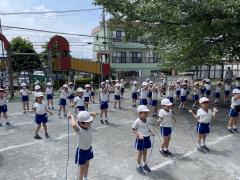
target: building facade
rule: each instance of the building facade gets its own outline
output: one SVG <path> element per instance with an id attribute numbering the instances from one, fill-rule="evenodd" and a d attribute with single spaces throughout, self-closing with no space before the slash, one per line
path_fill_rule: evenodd
<path id="1" fill-rule="evenodd" d="M 145 77 L 156 76 L 160 75 L 160 68 L 161 61 L 159 57 L 154 53 L 153 46 L 149 45 L 147 46 L 136 41 L 134 42 L 125 42 L 125 30 L 121 27 L 114 27 L 106 25 L 105 31 L 100 25 L 92 30 L 92 34 L 94 37 L 93 49 L 94 55 L 93 59 L 97 61 L 99 58 L 98 54 L 101 52 L 108 54 L 108 58 L 103 58 L 101 62 L 110 63 L 111 73 L 118 78 L 137 76 Z M 104 40 L 104 31 L 106 38 Z"/>

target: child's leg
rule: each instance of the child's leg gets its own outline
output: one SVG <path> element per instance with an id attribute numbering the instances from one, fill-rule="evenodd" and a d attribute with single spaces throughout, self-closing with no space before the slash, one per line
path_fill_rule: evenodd
<path id="1" fill-rule="evenodd" d="M 117 100 L 115 100 L 114 103 L 114 108 L 116 108 Z"/>
<path id="2" fill-rule="evenodd" d="M 104 109 L 105 117 L 106 120 L 107 118 L 107 109 Z"/>
<path id="3" fill-rule="evenodd" d="M 140 166 L 141 166 L 142 162 L 143 151 L 138 150 L 137 161 L 137 165 Z"/>
<path id="4" fill-rule="evenodd" d="M 46 123 L 41 124 L 43 125 L 45 133 L 47 133 L 47 127 Z"/>
<path id="5" fill-rule="evenodd" d="M 143 152 L 143 159 L 142 157 L 143 161 L 142 159 L 143 162 L 142 162 L 144 166 L 146 164 L 147 154 L 147 149 L 144 149 Z"/>
<path id="6" fill-rule="evenodd" d="M 63 112 L 65 114 L 66 114 L 66 110 L 65 106 L 62 106 Z"/>
<path id="7" fill-rule="evenodd" d="M 199 148 L 201 145 L 201 141 L 203 137 L 203 134 L 198 134 L 197 139 L 197 147 Z"/>
<path id="8" fill-rule="evenodd" d="M 62 105 L 60 105 L 59 112 L 59 116 L 62 110 Z"/>
<path id="9" fill-rule="evenodd" d="M 52 106 L 53 108 L 53 99 L 50 99 L 50 103 Z"/>
<path id="10" fill-rule="evenodd" d="M 85 169 L 85 163 L 84 165 L 80 165 L 79 178 L 79 180 L 83 180 L 83 177 Z"/>
<path id="11" fill-rule="evenodd" d="M 121 108 L 121 100 L 118 100 L 119 108 Z"/>
<path id="12" fill-rule="evenodd" d="M 234 120 L 233 118 L 232 126 L 235 131 L 237 128 L 237 118 L 235 118 Z"/>
<path id="13" fill-rule="evenodd" d="M 84 170 L 83 177 L 85 177 L 86 178 L 88 174 L 89 165 L 90 161 L 88 161 L 90 160 L 86 161 Z"/>
<path id="14" fill-rule="evenodd" d="M 35 135 L 38 135 L 39 131 L 41 127 L 41 124 L 38 124 L 36 130 L 35 131 Z"/>
<path id="15" fill-rule="evenodd" d="M 167 136 L 163 136 L 163 142 L 160 147 L 160 150 L 164 150 L 164 147 L 166 147 L 168 137 L 167 139 Z"/>
<path id="16" fill-rule="evenodd" d="M 171 137 L 170 135 L 168 136 L 167 136 L 166 140 L 166 144 L 165 148 L 168 149 Z"/>
<path id="17" fill-rule="evenodd" d="M 5 119 L 8 119 L 7 112 L 3 112 L 3 115 Z"/>
<path id="18" fill-rule="evenodd" d="M 27 110 L 29 110 L 29 101 L 26 102 Z"/>
<path id="19" fill-rule="evenodd" d="M 206 134 L 203 134 L 202 137 L 202 146 L 205 146 Z"/>
<path id="20" fill-rule="evenodd" d="M 234 119 L 237 119 L 233 117 L 230 117 L 228 125 L 228 129 L 234 128 L 233 127 L 233 123 Z"/>
<path id="21" fill-rule="evenodd" d="M 25 107 L 25 102 L 22 102 L 22 106 L 24 111 L 26 110 Z"/>

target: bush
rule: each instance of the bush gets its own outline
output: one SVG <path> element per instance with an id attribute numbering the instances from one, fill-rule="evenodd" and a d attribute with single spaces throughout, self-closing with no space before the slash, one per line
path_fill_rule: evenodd
<path id="1" fill-rule="evenodd" d="M 82 87 L 84 88 L 85 86 L 85 84 L 90 84 L 91 80 L 92 81 L 94 80 L 91 78 L 82 78 L 80 79 L 76 79 L 75 82 L 75 88 Z"/>

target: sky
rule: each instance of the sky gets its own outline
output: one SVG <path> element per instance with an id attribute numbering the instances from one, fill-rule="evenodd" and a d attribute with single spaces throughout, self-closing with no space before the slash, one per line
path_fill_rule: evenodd
<path id="1" fill-rule="evenodd" d="M 74 13 L 70 15 L 54 14 L 34 15 L 21 15 L 7 16 L 0 15 L 1 21 L 3 26 L 13 26 L 45 30 L 62 32 L 84 34 L 91 35 L 91 31 L 94 27 L 98 26 L 101 19 L 101 10 L 96 10 L 89 12 L 80 12 Z M 56 10 L 61 11 L 68 10 L 85 9 L 100 8 L 93 5 L 93 0 L 0 0 L 0 13 L 15 12 L 24 12 L 47 11 L 54 11 Z M 13 37 L 21 36 L 26 39 L 30 40 L 33 44 L 37 52 L 41 52 L 42 50 L 41 45 L 45 44 L 55 34 L 51 34 L 20 30 L 3 28 L 3 33 L 10 42 Z M 93 42 L 92 38 L 87 37 L 65 36 L 70 43 L 76 45 L 70 47 L 72 57 L 85 58 L 92 58 L 92 46 L 87 44 L 87 42 Z M 85 45 L 83 46 L 75 46 L 77 45 Z"/>

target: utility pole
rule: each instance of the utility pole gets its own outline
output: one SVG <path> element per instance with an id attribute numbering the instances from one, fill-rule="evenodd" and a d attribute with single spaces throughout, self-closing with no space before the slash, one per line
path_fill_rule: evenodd
<path id="1" fill-rule="evenodd" d="M 4 61 L 4 56 L 5 58 L 4 49 L 3 41 L 1 41 L 2 53 L 2 57 L 3 59 L 1 61 L 5 62 Z M 0 33 L 2 33 L 2 28 L 1 21 L 1 17 L 0 19 Z M 0 80 L 3 82 L 1 82 L 4 87 L 4 79 L 5 79 L 3 75 L 3 79 Z M 5 85 L 8 84 L 7 79 L 5 81 Z M 6 68 L 6 72 L 7 74 L 7 66 Z M 6 74 L 5 75 L 6 78 Z"/>
<path id="2" fill-rule="evenodd" d="M 106 52 L 106 42 L 105 44 L 106 40 L 106 21 L 105 17 L 106 19 L 105 14 L 106 12 L 104 7 L 103 6 L 102 17 L 103 26 L 104 38 L 104 42 L 103 40 L 104 44 L 103 42 L 104 46 L 104 48 L 105 54 Z M 103 67 L 102 69 L 103 64 L 103 60 L 101 52 L 100 53 L 101 67 L 100 66 L 101 78 L 101 82 L 103 82 Z M 105 55 L 105 61 L 107 59 L 106 56 L 106 53 Z"/>

